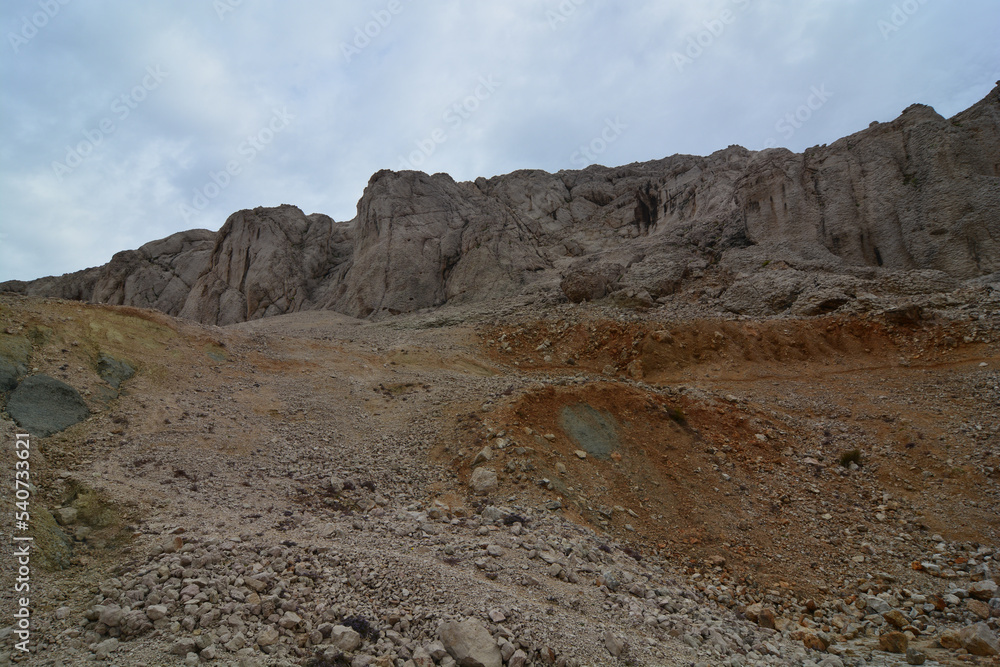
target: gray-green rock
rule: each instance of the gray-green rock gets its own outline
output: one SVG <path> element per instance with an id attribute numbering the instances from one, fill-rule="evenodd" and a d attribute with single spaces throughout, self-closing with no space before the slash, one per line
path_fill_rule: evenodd
<path id="1" fill-rule="evenodd" d="M 31 351 L 31 343 L 23 336 L 16 336 L 5 334 L 0 334 L 0 394 L 11 391 L 16 388 L 18 382 L 27 372 L 27 365 Z"/>
<path id="2" fill-rule="evenodd" d="M 100 377 L 114 388 L 119 388 L 121 384 L 134 376 L 135 370 L 133 366 L 126 361 L 117 359 L 102 352 L 98 359 L 97 370 Z"/>
<path id="3" fill-rule="evenodd" d="M 30 376 L 21 382 L 11 394 L 6 408 L 8 413 L 20 427 L 38 437 L 46 437 L 86 419 L 91 412 L 77 390 L 70 386 L 49 376 L 39 374 Z"/>

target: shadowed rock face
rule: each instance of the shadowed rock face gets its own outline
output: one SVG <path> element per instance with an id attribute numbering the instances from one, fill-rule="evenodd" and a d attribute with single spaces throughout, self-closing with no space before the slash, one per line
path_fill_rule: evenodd
<path id="1" fill-rule="evenodd" d="M 893 272 L 921 271 L 920 280 L 944 284 L 1000 272 L 1000 86 L 973 107 L 947 120 L 922 104 L 909 107 L 899 118 L 797 155 L 781 148 L 755 152 L 734 146 L 705 157 L 679 156 L 614 168 L 596 166 L 554 174 L 529 170 L 458 184 L 445 174 L 380 171 L 370 179 L 353 220 L 343 223 L 287 205 L 236 212 L 216 234 L 202 229 L 184 232 L 115 255 L 110 264 L 63 276 L 0 284 L 0 290 L 156 309 L 207 323 L 226 324 L 308 309 L 330 309 L 358 317 L 377 317 L 442 305 L 547 291 L 577 300 L 599 298 L 621 289 L 653 300 L 670 294 L 709 265 L 718 267 L 728 290 L 721 303 L 735 313 L 822 312 L 850 299 L 858 281 Z"/>

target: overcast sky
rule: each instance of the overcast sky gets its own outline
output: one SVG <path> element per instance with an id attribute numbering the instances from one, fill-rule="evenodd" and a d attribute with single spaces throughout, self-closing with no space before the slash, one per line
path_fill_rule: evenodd
<path id="1" fill-rule="evenodd" d="M 682 153 L 705 155 L 734 143 L 756 150 L 774 144 L 798 151 L 894 118 L 914 101 L 928 104 L 947 117 L 985 97 L 1000 76 L 1000 4 L 995 0 L 712 0 L 688 1 L 508 0 L 501 2 L 382 0 L 331 3 L 317 0 L 177 0 L 154 2 L 83 0 L 5 0 L 0 7 L 3 140 L 0 144 L 0 280 L 37 278 L 103 264 L 116 252 L 189 228 L 218 229 L 234 210 L 287 203 L 349 221 L 371 173 L 384 168 L 446 172 L 461 181 L 533 167 L 553 172 L 592 164 L 619 165 Z"/>

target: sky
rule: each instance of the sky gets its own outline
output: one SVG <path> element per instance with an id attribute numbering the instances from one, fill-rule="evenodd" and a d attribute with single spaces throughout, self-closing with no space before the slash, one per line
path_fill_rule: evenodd
<path id="1" fill-rule="evenodd" d="M 683 154 L 706 155 L 735 143 L 755 150 L 780 145 L 798 152 L 894 118 L 912 103 L 927 103 L 947 118 L 981 100 L 1000 78 L 1000 3 L 995 0 L 632 0 L 508 0 L 490 3 L 452 0 L 365 0 L 335 3 L 318 0 L 168 0 L 144 2 L 88 0 L 5 0 L 0 7 L 0 118 L 0 281 L 56 275 L 106 263 L 117 252 L 191 228 L 219 229 L 235 210 L 287 203 L 349 221 L 371 175 L 381 169 L 445 172 L 461 182 L 527 168 L 554 172 L 595 163 L 613 166 Z"/>

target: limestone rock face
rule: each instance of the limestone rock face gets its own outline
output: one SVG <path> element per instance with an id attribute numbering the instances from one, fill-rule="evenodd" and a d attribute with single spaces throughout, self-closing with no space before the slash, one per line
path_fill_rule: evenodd
<path id="1" fill-rule="evenodd" d="M 532 169 L 458 184 L 445 174 L 381 171 L 371 178 L 352 221 L 337 223 L 323 214 L 307 215 L 293 205 L 234 212 L 218 232 L 194 229 L 117 254 L 107 265 L 61 276 L 0 284 L 0 290 L 156 309 L 207 323 L 226 324 L 306 309 L 330 309 L 356 317 L 375 318 L 458 302 L 474 302 L 523 294 L 578 301 L 608 298 L 650 305 L 709 277 L 716 309 L 762 316 L 786 312 L 804 315 L 829 313 L 874 287 L 901 294 L 950 291 L 1000 271 L 1000 85 L 978 104 L 948 120 L 924 105 L 912 105 L 897 118 L 797 155 L 781 148 L 754 152 L 734 145 L 705 157 L 681 155 L 613 168 L 593 165 L 583 170 L 549 173 Z"/>
<path id="2" fill-rule="evenodd" d="M 32 295 L 156 309 L 171 315 L 178 315 L 191 288 L 204 269 L 216 235 L 209 230 L 188 230 L 144 245 L 138 249 L 116 253 L 108 264 L 56 277 L 48 277 L 29 282 L 13 281 L 0 284 L 0 290 Z"/>
<path id="3" fill-rule="evenodd" d="M 336 296 L 327 306 L 351 315 L 365 317 L 382 312 L 392 314 L 440 305 L 449 300 L 515 294 L 524 283 L 526 274 L 545 267 L 545 262 L 539 254 L 534 236 L 519 217 L 494 199 L 486 198 L 472 183 L 458 184 L 445 174 L 429 176 L 420 172 L 395 172 L 382 171 L 372 177 L 358 206 L 358 216 L 354 222 L 356 237 L 352 259 Z"/>
<path id="4" fill-rule="evenodd" d="M 891 123 L 879 124 L 826 146 L 810 149 L 800 156 L 778 148 L 757 153 L 748 162 L 735 193 L 736 202 L 745 217 L 747 237 L 752 243 L 793 242 L 803 255 L 822 257 L 825 251 L 846 263 L 899 269 L 936 269 L 960 279 L 996 272 L 1000 266 L 997 214 L 1000 197 L 997 180 L 1000 170 L 996 157 L 1000 152 L 1000 111 L 996 89 L 985 100 L 948 121 L 928 107 L 914 104 Z"/>
<path id="5" fill-rule="evenodd" d="M 222 325 L 301 310 L 312 306 L 313 295 L 350 255 L 350 231 L 321 213 L 307 216 L 297 207 L 284 205 L 276 208 L 260 208 L 233 213 L 216 235 L 214 245 L 199 276 L 186 296 L 179 314 L 195 320 Z"/>

